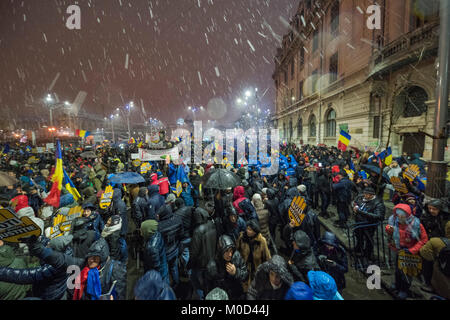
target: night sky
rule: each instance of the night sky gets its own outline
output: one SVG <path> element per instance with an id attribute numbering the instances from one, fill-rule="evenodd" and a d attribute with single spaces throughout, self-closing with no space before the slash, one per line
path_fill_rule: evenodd
<path id="1" fill-rule="evenodd" d="M 0 104 L 3 114 L 7 108 L 12 116 L 39 116 L 47 120 L 48 114 L 36 112 L 34 106 L 41 103 L 56 75 L 61 73 L 52 90 L 62 100 L 73 101 L 80 90 L 89 93 L 81 109 L 103 116 L 112 114 L 114 109 L 133 100 L 138 107 L 134 112 L 134 120 L 143 119 L 142 105 L 148 117 L 157 117 L 167 124 L 174 124 L 179 117 L 189 118 L 188 106 L 204 106 L 207 110 L 203 116 L 199 115 L 197 119 L 214 119 L 226 124 L 240 117 L 235 101 L 248 87 L 258 87 L 260 95 L 268 89 L 260 104 L 262 108 L 274 110 L 275 88 L 271 77 L 274 70 L 273 58 L 282 36 L 288 29 L 286 20 L 290 19 L 298 7 L 299 0 L 97 0 L 93 1 L 35 0 L 1 0 L 0 5 Z M 77 3 L 81 9 L 81 30 L 70 30 L 66 28 L 67 6 Z M 221 103 L 213 103 L 221 98 L 226 106 L 226 116 L 220 118 Z"/>

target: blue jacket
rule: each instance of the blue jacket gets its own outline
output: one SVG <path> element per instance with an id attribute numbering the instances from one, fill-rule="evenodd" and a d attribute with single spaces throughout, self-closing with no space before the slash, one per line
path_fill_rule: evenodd
<path id="1" fill-rule="evenodd" d="M 169 182 L 171 185 L 175 185 L 177 181 L 177 169 L 173 163 L 170 163 L 168 167 L 169 168 L 168 175 Z"/>
<path id="2" fill-rule="evenodd" d="M 103 220 L 98 212 L 92 212 L 88 219 L 88 221 L 86 225 L 87 230 L 91 230 L 95 231 L 95 240 L 97 240 L 101 237 L 101 233 L 104 229 L 105 225 Z"/>
<path id="3" fill-rule="evenodd" d="M 194 191 L 188 184 L 187 188 L 183 189 L 181 196 L 182 197 L 184 201 L 186 206 L 191 207 L 195 206 L 194 205 L 193 193 Z"/>
<path id="4" fill-rule="evenodd" d="M 353 184 L 347 177 L 343 178 L 337 183 L 332 186 L 335 193 L 337 197 L 338 201 L 348 203 L 350 203 L 352 195 Z"/>
<path id="5" fill-rule="evenodd" d="M 244 211 L 244 213 L 243 217 L 245 221 L 254 220 L 252 219 L 259 221 L 259 218 L 254 207 L 249 199 L 244 199 L 239 203 L 239 207 Z"/>
<path id="6" fill-rule="evenodd" d="M 149 205 L 151 205 L 155 213 L 157 213 L 160 208 L 165 204 L 165 200 L 163 196 L 159 194 L 159 189 L 158 185 L 152 185 L 148 187 L 148 194 L 149 198 L 148 201 Z"/>
<path id="7" fill-rule="evenodd" d="M 160 232 L 156 231 L 147 241 L 145 244 L 143 259 L 144 267 L 144 272 L 146 272 L 153 269 L 159 272 L 161 276 L 164 281 L 168 281 L 169 278 L 168 273 L 168 267 L 165 246 L 163 238 Z"/>

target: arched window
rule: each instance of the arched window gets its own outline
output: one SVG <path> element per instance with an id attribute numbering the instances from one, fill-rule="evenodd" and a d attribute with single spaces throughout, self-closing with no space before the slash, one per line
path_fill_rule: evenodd
<path id="1" fill-rule="evenodd" d="M 309 136 L 312 137 L 316 137 L 316 117 L 313 115 L 312 115 L 309 121 Z"/>
<path id="2" fill-rule="evenodd" d="M 428 96 L 425 90 L 420 87 L 414 86 L 403 91 L 402 95 L 404 102 L 403 117 L 407 118 L 410 117 L 415 117 L 420 116 L 427 111 L 427 106 L 425 102 L 428 101 Z"/>
<path id="3" fill-rule="evenodd" d="M 297 127 L 297 136 L 299 140 L 300 138 L 300 141 L 303 137 L 303 126 L 302 119 L 303 118 L 299 117 Z"/>
<path id="4" fill-rule="evenodd" d="M 336 137 L 336 113 L 334 109 L 332 109 L 328 112 L 326 120 L 326 136 L 329 137 Z"/>

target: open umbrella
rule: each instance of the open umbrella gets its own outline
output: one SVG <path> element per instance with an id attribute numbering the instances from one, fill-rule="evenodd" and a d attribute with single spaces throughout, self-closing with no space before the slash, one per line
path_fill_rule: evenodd
<path id="1" fill-rule="evenodd" d="M 203 176 L 203 188 L 222 190 L 226 190 L 228 188 L 233 188 L 241 184 L 241 179 L 237 175 L 230 171 L 226 169 L 218 168 L 220 169 L 213 169 Z"/>
<path id="2" fill-rule="evenodd" d="M 381 175 L 380 174 L 381 169 L 379 167 L 372 165 L 361 165 L 361 167 L 363 170 L 373 172 L 377 174 L 377 175 Z M 390 183 L 390 179 L 388 175 L 387 174 L 383 172 L 382 176 L 384 180 L 388 183 Z"/>
<path id="3" fill-rule="evenodd" d="M 4 172 L 0 172 L 0 187 L 9 186 L 13 185 L 19 182 L 16 178 L 9 175 L 8 173 Z"/>
<path id="4" fill-rule="evenodd" d="M 139 174 L 135 172 L 123 172 L 125 173 L 121 173 L 115 174 L 112 178 L 111 176 L 110 182 L 116 184 L 137 184 L 145 182 L 145 179 Z"/>
<path id="5" fill-rule="evenodd" d="M 97 158 L 97 154 L 96 156 L 95 152 L 91 151 L 86 151 L 88 152 L 84 152 L 79 155 L 83 158 Z"/>

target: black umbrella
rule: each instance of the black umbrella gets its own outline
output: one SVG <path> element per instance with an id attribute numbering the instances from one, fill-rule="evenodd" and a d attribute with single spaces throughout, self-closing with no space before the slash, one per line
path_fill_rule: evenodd
<path id="1" fill-rule="evenodd" d="M 380 175 L 381 169 L 379 167 L 372 165 L 361 165 L 361 167 L 363 170 L 373 172 L 377 174 L 378 175 Z M 390 183 L 390 179 L 388 175 L 387 174 L 383 172 L 382 176 L 384 180 L 386 180 L 387 183 Z"/>
<path id="2" fill-rule="evenodd" d="M 215 169 L 215 168 L 204 175 L 203 180 L 203 188 L 221 190 L 225 190 L 229 188 L 233 188 L 241 184 L 241 179 L 237 175 L 230 171 L 226 169 Z"/>

